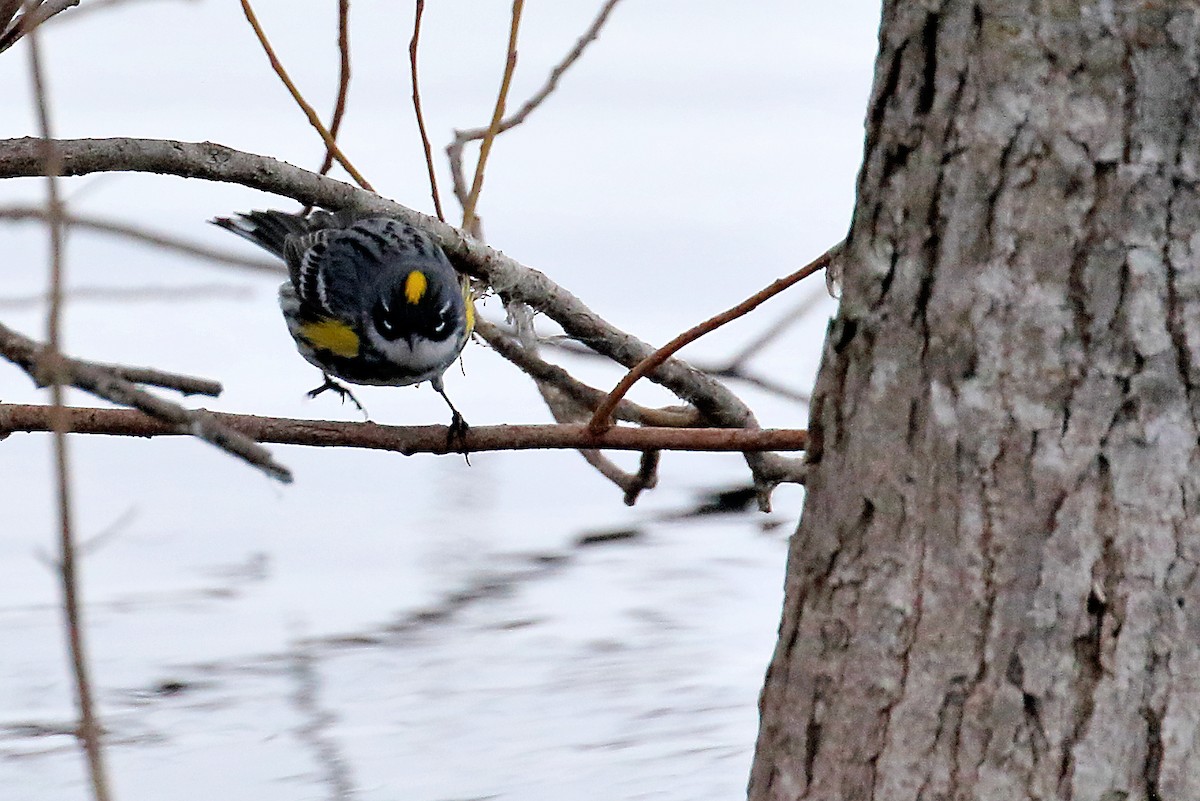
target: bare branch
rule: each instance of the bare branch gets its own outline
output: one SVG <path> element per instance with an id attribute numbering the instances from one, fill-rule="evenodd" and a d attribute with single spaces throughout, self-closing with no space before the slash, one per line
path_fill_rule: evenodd
<path id="1" fill-rule="evenodd" d="M 374 424 L 265 417 L 209 412 L 213 420 L 247 438 L 261 442 L 322 447 L 348 447 L 392 451 L 407 455 L 422 453 L 438 454 L 506 450 L 591 449 L 640 451 L 657 450 L 721 452 L 796 451 L 805 448 L 807 433 L 799 429 L 740 429 L 702 428 L 684 429 L 620 426 L 595 436 L 583 425 L 507 425 L 471 427 L 461 438 L 448 438 L 448 426 L 394 426 Z M 148 437 L 179 435 L 190 433 L 135 410 L 67 407 L 67 417 L 70 433 Z M 0 403 L 0 435 L 18 432 L 45 432 L 50 430 L 49 406 Z"/>
<path id="2" fill-rule="evenodd" d="M 98 366 L 60 356 L 58 365 L 52 365 L 63 382 L 119 405 L 135 408 L 159 420 L 161 425 L 176 433 L 193 435 L 245 461 L 284 483 L 290 483 L 292 479 L 290 471 L 275 461 L 269 452 L 254 441 L 220 423 L 209 411 L 187 409 L 146 392 L 108 370 Z M 39 384 L 46 383 L 45 347 L 0 324 L 0 355 L 21 367 Z"/>
<path id="3" fill-rule="evenodd" d="M 64 175 L 79 175 L 105 171 L 136 171 L 161 173 L 235 183 L 295 199 L 302 204 L 337 210 L 352 209 L 394 217 L 431 233 L 459 269 L 489 284 L 506 303 L 522 302 L 557 322 L 566 334 L 630 368 L 655 351 L 649 345 L 609 324 L 580 300 L 540 272 L 527 267 L 438 220 L 363 190 L 270 158 L 249 154 L 216 144 L 123 138 L 115 139 L 59 140 Z M 723 427 L 752 428 L 758 424 L 747 406 L 716 380 L 675 359 L 668 359 L 647 377 L 696 407 L 707 423 Z M 35 138 L 0 140 L 0 178 L 40 175 L 41 155 Z M 767 492 L 778 482 L 795 480 L 797 466 L 772 454 L 752 453 L 745 455 L 760 489 L 760 508 L 767 508 Z"/>

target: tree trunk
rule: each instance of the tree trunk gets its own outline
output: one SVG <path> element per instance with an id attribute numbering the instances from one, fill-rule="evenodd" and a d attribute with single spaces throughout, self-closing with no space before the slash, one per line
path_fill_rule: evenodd
<path id="1" fill-rule="evenodd" d="M 749 789 L 753 799 L 1077 799 L 1089 801 L 1200 800 L 1200 542 L 1197 417 L 1200 412 L 1200 125 L 1200 13 L 1193 2 L 886 0 L 855 216 L 844 254 L 844 296 L 829 333 L 812 408 L 808 492 L 801 524 L 792 542 L 780 636 L 762 696 L 760 737 Z"/>

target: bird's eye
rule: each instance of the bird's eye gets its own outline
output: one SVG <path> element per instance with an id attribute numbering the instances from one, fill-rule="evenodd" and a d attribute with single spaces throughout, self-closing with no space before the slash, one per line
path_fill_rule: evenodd
<path id="1" fill-rule="evenodd" d="M 376 305 L 373 315 L 373 321 L 376 328 L 381 335 L 390 340 L 397 337 L 396 324 L 391 312 L 386 303 L 381 302 Z"/>
<path id="2" fill-rule="evenodd" d="M 433 333 L 440 335 L 447 333 L 449 330 L 451 325 L 450 321 L 444 318 L 439 318 L 433 329 Z"/>

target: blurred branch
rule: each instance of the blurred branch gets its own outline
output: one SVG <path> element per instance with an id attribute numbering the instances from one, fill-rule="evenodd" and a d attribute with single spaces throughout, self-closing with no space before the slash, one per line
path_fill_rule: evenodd
<path id="1" fill-rule="evenodd" d="M 413 108 L 422 142 L 436 217 L 441 221 L 445 221 L 439 193 L 430 140 L 427 133 L 422 108 L 419 86 L 418 57 L 420 31 L 424 7 L 424 0 L 416 0 L 413 32 L 409 46 L 410 68 Z"/>
<path id="2" fill-rule="evenodd" d="M 79 4 L 80 0 L 16 0 L 4 0 L 0 6 L 0 54 L 8 49 L 15 43 L 52 17 Z M 23 5 L 25 10 L 20 16 L 14 19 L 14 15 Z"/>
<path id="3" fill-rule="evenodd" d="M 260 271 L 282 274 L 286 273 L 285 268 L 277 261 L 247 257 L 197 244 L 190 243 L 177 238 L 125 223 L 80 215 L 64 211 L 62 222 L 68 227 L 94 231 L 134 239 L 167 250 L 204 260 Z M 42 208 L 14 206 L 10 207 L 0 207 L 0 221 L 47 221 L 47 213 Z"/>
<path id="4" fill-rule="evenodd" d="M 511 116 L 501 121 L 496 131 L 497 135 L 523 123 L 533 111 L 557 89 L 559 81 L 568 69 L 581 57 L 587 46 L 597 39 L 600 32 L 619 0 L 606 0 L 598 15 L 559 64 L 552 69 L 545 84 Z M 463 148 L 469 142 L 484 139 L 491 129 L 490 125 L 486 127 L 455 131 L 454 140 L 447 146 L 446 151 L 452 173 L 454 193 L 460 204 L 465 208 L 467 203 L 468 195 L 463 168 Z"/>
<path id="5" fill-rule="evenodd" d="M 108 171 L 149 172 L 236 183 L 332 210 L 350 209 L 393 217 L 429 232 L 460 270 L 489 284 L 506 303 L 524 303 L 555 321 L 565 333 L 626 367 L 632 367 L 655 351 L 648 344 L 616 328 L 543 273 L 524 266 L 503 253 L 486 246 L 446 223 L 345 183 L 266 157 L 246 153 L 212 143 L 189 143 L 166 140 L 121 138 L 113 139 L 58 140 L 65 176 Z M 695 407 L 709 425 L 733 428 L 753 428 L 758 425 L 750 409 L 721 383 L 676 359 L 669 359 L 647 376 Z M 800 479 L 803 465 L 775 454 L 750 452 L 745 456 L 760 491 L 760 508 L 767 508 L 767 493 L 778 483 Z M 37 138 L 0 140 L 0 178 L 41 175 L 42 157 Z"/>
<path id="6" fill-rule="evenodd" d="M 351 72 L 349 41 L 349 0 L 339 0 L 338 9 L 339 86 L 335 107 L 329 128 L 330 137 L 336 142 L 345 113 Z M 334 160 L 334 151 L 327 145 L 325 158 L 318 172 L 323 175 L 328 173 Z"/>
<path id="7" fill-rule="evenodd" d="M 64 301 L 79 302 L 99 301 L 125 304 L 143 301 L 181 303 L 205 302 L 214 298 L 243 299 L 253 297 L 253 289 L 248 286 L 224 284 L 194 284 L 170 286 L 85 286 L 77 285 L 66 291 L 63 296 Z M 49 299 L 48 293 L 33 293 L 19 296 L 9 295 L 0 295 L 0 311 L 45 306 Z"/>
<path id="8" fill-rule="evenodd" d="M 313 128 L 320 134 L 328 150 L 358 185 L 369 191 L 373 191 L 372 187 L 348 160 L 337 145 L 334 137 L 321 121 L 315 110 L 303 97 L 276 55 L 248 0 L 240 0 L 244 14 L 260 43 L 273 69 L 284 84 L 293 98 L 305 114 Z"/>
<path id="9" fill-rule="evenodd" d="M 476 236 L 480 235 L 475 212 L 482 187 L 488 156 L 503 119 L 506 101 L 517 59 L 517 41 L 524 0 L 514 0 L 512 9 L 505 67 L 492 118 L 482 140 L 472 185 L 463 205 L 463 216 L 462 229 Z"/>
<path id="10" fill-rule="evenodd" d="M 134 408 L 159 421 L 159 425 L 175 433 L 193 435 L 235 456 L 280 481 L 290 483 L 292 479 L 290 471 L 276 462 L 268 451 L 252 440 L 220 423 L 215 416 L 205 410 L 191 410 L 165 400 L 142 390 L 104 366 L 59 356 L 58 364 L 52 365 L 60 381 L 119 405 Z M 22 368 L 40 385 L 46 383 L 45 347 L 0 324 L 0 355 Z M 67 427 L 73 431 L 73 424 L 68 420 Z"/>
<path id="11" fill-rule="evenodd" d="M 404 454 L 549 449 L 665 450 L 714 452 L 797 451 L 805 447 L 807 432 L 797 429 L 762 429 L 614 427 L 599 436 L 590 433 L 585 425 L 519 425 L 473 426 L 460 438 L 449 439 L 447 426 L 388 426 L 369 422 L 359 423 L 264 417 L 221 413 L 207 413 L 217 423 L 257 442 L 325 447 L 349 447 L 392 451 Z M 67 407 L 67 421 L 71 433 L 148 437 L 178 435 L 190 433 L 136 410 Z M 21 432 L 45 432 L 50 430 L 49 406 L 0 403 L 0 435 Z"/>
<path id="12" fill-rule="evenodd" d="M 108 801 L 110 796 L 101 737 L 102 733 L 96 715 L 86 649 L 76 561 L 77 556 L 72 521 L 72 497 L 66 433 L 68 429 L 63 386 L 68 374 L 61 350 L 62 294 L 64 281 L 63 206 L 59 192 L 58 178 L 62 171 L 62 155 L 53 137 L 46 80 L 43 73 L 37 25 L 53 13 L 35 20 L 35 14 L 50 7 L 50 3 L 36 4 L 31 0 L 26 0 L 22 17 L 15 24 L 22 33 L 28 34 L 29 67 L 41 145 L 42 171 L 46 180 L 46 208 L 50 248 L 50 273 L 47 324 L 47 344 L 36 356 L 36 369 L 50 377 L 52 404 L 47 410 L 47 421 L 53 434 L 59 530 L 59 576 L 62 588 L 63 610 L 79 717 L 77 736 L 85 755 L 93 798 L 97 801 Z"/>
<path id="13" fill-rule="evenodd" d="M 589 427 L 595 434 L 612 425 L 611 414 L 616 405 L 638 379 L 647 375 L 683 347 L 704 335 L 748 313 L 767 300 L 807 277 L 826 267 L 841 244 L 834 246 L 804 267 L 785 277 L 777 280 L 738 305 L 703 322 L 676 337 L 666 345 L 646 357 L 632 368 L 596 409 L 589 423 Z"/>

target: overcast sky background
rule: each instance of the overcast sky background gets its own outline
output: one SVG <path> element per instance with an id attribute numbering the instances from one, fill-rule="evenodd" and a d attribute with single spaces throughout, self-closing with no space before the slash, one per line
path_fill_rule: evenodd
<path id="1" fill-rule="evenodd" d="M 803 499 L 799 488 L 780 489 L 772 516 L 671 520 L 703 494 L 747 480 L 737 456 L 664 454 L 659 487 L 627 510 L 618 493 L 572 452 L 438 457 L 272 446 L 297 479 L 284 488 L 194 440 L 71 439 L 77 533 L 89 545 L 82 565 L 89 637 L 116 794 L 119 799 L 238 799 L 725 798 L 742 795 L 757 723 L 756 700 L 778 622 L 786 543 Z M 542 109 L 495 143 L 479 208 L 488 242 L 571 290 L 608 321 L 658 344 L 816 257 L 847 230 L 879 20 L 876 2 L 623 0 L 603 33 Z M 212 0 L 133 2 L 86 14 L 88 0 L 44 30 L 54 129 L 60 137 L 140 136 L 216 142 L 315 169 L 323 147 L 268 66 L 236 3 Z M 66 348 L 71 355 L 208 376 L 225 382 L 224 396 L 192 404 L 251 414 L 358 420 L 333 397 L 303 398 L 320 376 L 297 355 L 276 308 L 277 280 L 78 231 L 69 237 Z M 54 547 L 51 441 L 43 435 L 11 435 L 0 448 L 0 796 L 17 799 L 85 799 L 81 758 L 68 735 L 73 709 L 53 575 L 45 564 Z M 412 4 L 358 1 L 352 7 L 353 82 L 341 146 L 381 193 L 425 212 L 432 208 L 408 95 L 407 54 Z M 453 128 L 487 124 L 502 69 L 510 3 L 446 0 L 427 4 L 421 58 L 423 99 L 449 216 L 456 217 L 442 150 Z M 63 182 L 71 211 L 131 221 L 182 238 L 250 255 L 252 249 L 204 222 L 218 213 L 295 204 L 240 187 L 148 175 L 105 175 Z M 725 358 L 812 295 L 820 303 L 753 366 L 798 390 L 811 387 L 832 302 L 818 277 L 684 351 L 697 361 Z M 259 0 L 255 7 L 285 64 L 312 104 L 327 116 L 337 90 L 336 3 Z M 531 383 L 478 343 L 446 375 L 447 391 L 472 425 L 551 420 Z M 46 236 L 36 225 L 0 223 L 0 321 L 38 338 L 45 330 Z M 590 21 L 600 3 L 527 3 L 510 108 L 532 94 Z M 445 423 L 445 405 L 428 387 L 356 389 L 376 423 Z M 35 133 L 24 45 L 0 55 L 0 138 Z M 734 383 L 765 426 L 804 426 L 805 407 Z M 21 371 L 0 365 L 0 400 L 45 402 Z M 41 201 L 40 181 L 0 181 L 0 207 Z M 612 385 L 622 371 L 579 358 L 566 364 L 596 386 Z M 581 535 L 636 530 L 617 544 L 577 547 Z M 632 397 L 647 404 L 672 401 L 660 389 L 639 385 Z M 494 300 L 482 308 L 494 320 L 504 314 Z"/>

